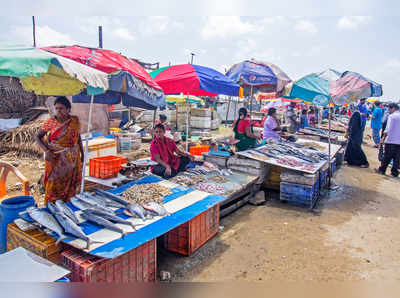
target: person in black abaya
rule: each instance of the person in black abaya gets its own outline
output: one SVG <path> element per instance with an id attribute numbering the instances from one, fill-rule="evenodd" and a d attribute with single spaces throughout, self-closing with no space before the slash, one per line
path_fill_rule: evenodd
<path id="1" fill-rule="evenodd" d="M 356 110 L 353 110 L 353 113 L 350 119 L 347 132 L 348 138 L 348 142 L 345 154 L 344 160 L 347 161 L 348 165 L 357 166 L 361 166 L 359 167 L 365 168 L 370 167 L 366 156 L 361 147 L 362 143 L 362 134 L 363 136 L 362 127 L 362 121 L 360 112 Z"/>

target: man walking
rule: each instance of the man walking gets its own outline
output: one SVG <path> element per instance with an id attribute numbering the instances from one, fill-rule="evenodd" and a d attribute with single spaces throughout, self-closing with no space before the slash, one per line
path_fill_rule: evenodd
<path id="1" fill-rule="evenodd" d="M 366 125 L 366 123 L 368 115 L 368 110 L 365 103 L 366 101 L 366 99 L 365 98 L 361 98 L 359 103 L 358 105 L 358 109 L 361 115 L 361 119 L 362 121 L 361 125 L 362 131 L 362 140 L 363 142 L 364 133 Z"/>
<path id="2" fill-rule="evenodd" d="M 384 156 L 379 169 L 375 169 L 375 172 L 379 173 L 384 175 L 389 164 L 393 159 L 393 164 L 391 169 L 391 173 L 393 177 L 398 177 L 399 173 L 400 161 L 400 115 L 399 106 L 392 102 L 389 106 L 389 110 L 390 114 L 385 132 L 381 140 L 381 144 L 385 144 L 384 151 Z"/>
<path id="3" fill-rule="evenodd" d="M 375 148 L 379 148 L 380 140 L 381 139 L 380 135 L 380 131 L 382 128 L 382 122 L 383 112 L 381 108 L 380 107 L 380 103 L 381 102 L 377 101 L 374 104 L 374 108 L 372 114 L 371 126 L 372 132 L 373 140 L 375 144 Z"/>

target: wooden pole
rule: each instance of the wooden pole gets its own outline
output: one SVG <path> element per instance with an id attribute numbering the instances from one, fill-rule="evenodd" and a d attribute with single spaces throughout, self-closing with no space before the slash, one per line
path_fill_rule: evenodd
<path id="1" fill-rule="evenodd" d="M 252 105 L 253 101 L 253 85 L 251 85 L 250 100 L 250 111 L 249 116 L 251 122 Z"/>
<path id="2" fill-rule="evenodd" d="M 327 111 L 329 112 L 328 115 L 329 119 L 328 120 L 328 129 L 329 127 L 328 134 L 328 141 L 329 139 L 328 146 L 328 160 L 329 164 L 328 173 L 328 188 L 332 187 L 331 186 L 331 179 L 332 175 L 331 166 L 331 109 L 328 104 L 328 106 L 329 110 Z"/>
<path id="3" fill-rule="evenodd" d="M 227 126 L 228 121 L 228 117 L 231 103 L 231 97 L 229 97 L 228 106 L 226 116 L 226 121 L 225 125 Z"/>
<path id="4" fill-rule="evenodd" d="M 100 26 L 98 27 L 99 37 L 99 48 L 103 48 L 103 39 L 102 30 L 102 26 Z"/>
<path id="5" fill-rule="evenodd" d="M 35 20 L 35 16 L 32 16 L 33 33 L 33 47 L 36 47 L 36 31 Z"/>

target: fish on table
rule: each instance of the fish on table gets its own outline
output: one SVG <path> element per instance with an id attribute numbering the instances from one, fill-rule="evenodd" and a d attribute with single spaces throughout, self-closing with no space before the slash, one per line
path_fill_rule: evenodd
<path id="1" fill-rule="evenodd" d="M 143 208 L 147 211 L 148 211 L 152 214 L 158 216 L 167 216 L 171 215 L 165 208 L 164 206 L 155 202 L 147 202 L 143 204 Z"/>
<path id="2" fill-rule="evenodd" d="M 140 205 L 133 202 L 130 202 L 127 206 L 125 212 L 128 216 L 133 216 L 141 218 L 144 221 L 146 221 L 147 217 L 147 213 L 145 209 L 141 206 Z"/>
<path id="3" fill-rule="evenodd" d="M 94 214 L 89 211 L 91 210 L 84 210 L 81 215 L 82 218 L 97 225 L 116 232 L 121 233 L 121 238 L 125 238 L 124 237 L 127 233 L 117 226 L 110 221 L 100 216 Z"/>
<path id="4" fill-rule="evenodd" d="M 112 222 L 120 223 L 123 224 L 131 226 L 135 231 L 137 226 L 142 224 L 135 224 L 127 220 L 125 220 L 121 218 L 116 215 L 111 215 L 102 211 L 98 210 L 91 209 L 87 209 L 86 212 L 95 215 L 100 216 Z"/>

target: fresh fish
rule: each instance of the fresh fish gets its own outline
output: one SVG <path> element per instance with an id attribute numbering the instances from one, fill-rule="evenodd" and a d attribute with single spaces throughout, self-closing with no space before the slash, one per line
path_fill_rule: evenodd
<path id="1" fill-rule="evenodd" d="M 82 214 L 81 213 L 82 218 L 95 224 L 103 227 L 107 229 L 121 233 L 121 238 L 125 238 L 124 237 L 126 233 L 120 228 L 108 220 L 100 216 L 96 215 L 92 213 L 88 210 L 84 210 Z"/>
<path id="2" fill-rule="evenodd" d="M 95 189 L 96 194 L 101 195 L 99 196 L 104 196 L 123 205 L 126 206 L 129 204 L 119 196 L 113 194 L 99 189 Z"/>
<path id="3" fill-rule="evenodd" d="M 93 209 L 99 209 L 110 214 L 114 214 L 113 210 L 110 209 L 106 207 L 96 204 L 97 203 L 89 199 L 79 195 L 76 196 L 76 197 L 79 201 L 78 200 L 78 204 L 80 204 L 82 208 L 80 208 L 74 205 L 76 207 L 80 209 L 80 210 Z M 74 204 L 74 203 L 71 198 L 71 203 Z M 75 202 L 76 204 L 76 200 L 74 200 Z"/>
<path id="4" fill-rule="evenodd" d="M 131 214 L 127 214 L 132 216 L 132 215 L 140 218 L 144 221 L 146 221 L 147 218 L 146 217 L 147 213 L 145 209 L 141 206 L 133 202 L 132 202 L 128 204 L 126 211 L 127 211 Z"/>
<path id="5" fill-rule="evenodd" d="M 54 217 L 54 216 L 47 212 L 43 210 L 39 209 L 35 207 L 30 207 L 26 209 L 29 215 L 29 216 L 42 226 L 56 233 L 59 237 L 59 238 L 56 242 L 57 245 L 61 240 L 67 238 L 63 233 L 63 229 Z"/>
<path id="6" fill-rule="evenodd" d="M 125 205 L 124 205 L 113 200 L 97 194 L 96 194 L 93 196 L 104 201 L 106 206 L 107 207 L 118 208 L 125 208 Z"/>
<path id="7" fill-rule="evenodd" d="M 89 209 L 94 205 L 91 205 L 83 201 L 76 197 L 72 197 L 70 200 L 71 204 L 75 207 L 81 210 L 84 210 Z"/>
<path id="8" fill-rule="evenodd" d="M 79 221 L 74 212 L 69 208 L 65 202 L 61 200 L 57 200 L 55 203 L 55 204 L 59 211 L 60 211 L 71 219 L 74 223 L 78 225 L 79 223 Z"/>
<path id="9" fill-rule="evenodd" d="M 85 213 L 91 213 L 95 215 L 100 216 L 104 218 L 113 222 L 129 225 L 135 230 L 136 230 L 136 228 L 134 224 L 115 215 L 111 215 L 98 210 L 95 210 L 89 209 L 85 211 L 87 212 Z"/>
<path id="10" fill-rule="evenodd" d="M 158 216 L 162 216 L 171 215 L 165 208 L 165 207 L 155 202 L 146 202 L 143 206 L 144 209 Z"/>
<path id="11" fill-rule="evenodd" d="M 105 207 L 105 205 L 104 201 L 99 201 L 91 198 L 84 194 L 77 194 L 76 197 L 77 197 L 83 201 L 91 205 Z"/>
<path id="12" fill-rule="evenodd" d="M 60 212 L 59 212 L 55 214 L 55 216 L 57 220 L 61 225 L 64 228 L 65 232 L 70 234 L 80 239 L 86 240 L 87 244 L 86 249 L 90 249 L 90 245 L 94 243 L 103 243 L 103 242 L 91 240 L 88 236 L 86 236 L 82 230 L 74 221 L 64 214 Z"/>
<path id="13" fill-rule="evenodd" d="M 57 207 L 54 203 L 50 202 L 47 202 L 46 207 L 47 205 L 47 208 L 50 212 L 53 216 L 54 215 L 59 212 L 58 208 Z"/>

